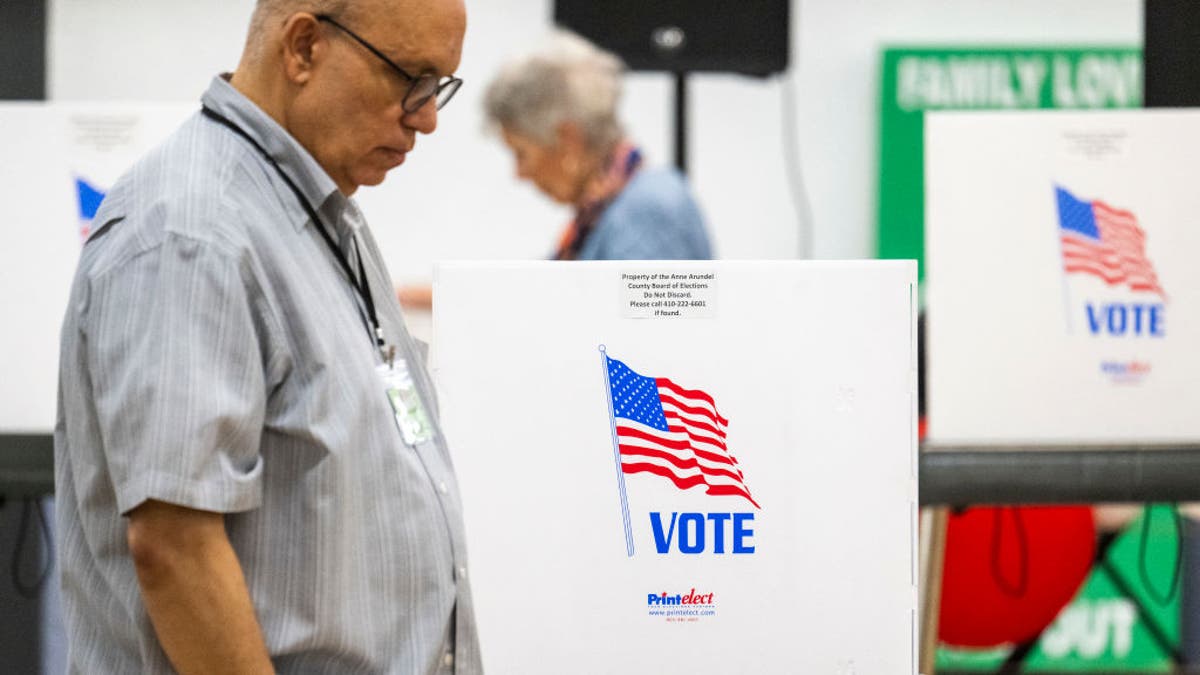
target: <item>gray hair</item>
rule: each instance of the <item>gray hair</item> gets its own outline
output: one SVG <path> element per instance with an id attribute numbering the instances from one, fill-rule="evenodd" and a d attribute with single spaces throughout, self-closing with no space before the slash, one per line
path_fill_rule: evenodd
<path id="1" fill-rule="evenodd" d="M 490 124 L 524 135 L 542 144 L 553 145 L 558 129 L 563 122 L 573 122 L 580 128 L 590 149 L 604 152 L 622 138 L 623 130 L 617 118 L 617 110 L 622 88 L 621 81 L 624 65 L 618 57 L 569 32 L 558 30 L 542 46 L 507 63 L 488 87 L 484 97 L 485 116 Z"/>
<path id="2" fill-rule="evenodd" d="M 254 11 L 252 15 L 247 37 L 245 52 L 251 61 L 258 61 L 262 56 L 269 33 L 294 13 L 304 11 L 319 15 L 324 14 L 338 17 L 343 19 L 356 3 L 349 0 L 256 0 Z"/>

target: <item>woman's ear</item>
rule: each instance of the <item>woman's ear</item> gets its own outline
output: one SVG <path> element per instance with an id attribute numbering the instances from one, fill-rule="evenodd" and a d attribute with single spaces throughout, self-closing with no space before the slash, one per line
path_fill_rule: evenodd
<path id="1" fill-rule="evenodd" d="M 568 120 L 560 123 L 556 130 L 556 141 L 559 149 L 573 155 L 580 156 L 586 154 L 587 146 L 586 139 L 581 128 L 577 123 Z"/>

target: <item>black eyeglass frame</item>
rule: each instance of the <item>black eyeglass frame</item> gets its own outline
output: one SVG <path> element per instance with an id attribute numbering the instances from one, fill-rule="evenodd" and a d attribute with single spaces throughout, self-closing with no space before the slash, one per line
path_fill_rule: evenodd
<path id="1" fill-rule="evenodd" d="M 320 14 L 315 16 L 317 21 L 330 24 L 344 33 L 365 48 L 408 82 L 408 88 L 401 102 L 405 113 L 414 113 L 421 109 L 431 98 L 435 101 L 436 107 L 440 110 L 451 100 L 464 81 L 451 75 L 439 80 L 432 74 L 411 75 L 366 40 L 328 15 Z M 433 82 L 433 88 L 422 93 L 413 101 L 413 96 L 422 86 L 429 87 L 425 82 Z"/>

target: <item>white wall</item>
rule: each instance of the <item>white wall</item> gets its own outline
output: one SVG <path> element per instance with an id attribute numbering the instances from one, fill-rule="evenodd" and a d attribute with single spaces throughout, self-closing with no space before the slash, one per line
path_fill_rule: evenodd
<path id="1" fill-rule="evenodd" d="M 813 255 L 819 258 L 861 258 L 873 254 L 878 129 L 879 49 L 886 45 L 919 44 L 1073 45 L 1140 45 L 1142 0 L 793 0 L 793 67 L 799 152 L 811 210 Z M 419 142 L 419 151 L 382 187 L 364 191 L 360 197 L 399 281 L 425 279 L 437 258 L 542 258 L 568 215 L 513 179 L 509 157 L 496 141 L 483 134 L 479 103 L 483 87 L 503 59 L 543 35 L 549 25 L 551 0 L 467 0 L 471 20 L 460 74 L 468 84 L 442 114 L 439 132 Z M 50 0 L 50 96 L 57 100 L 196 100 L 212 74 L 235 66 L 252 0 Z M 719 256 L 730 258 L 779 258 L 796 256 L 799 239 L 798 216 L 785 178 L 782 81 L 708 75 L 694 78 L 691 157 L 694 183 L 712 227 Z M 671 83 L 665 75 L 631 75 L 623 109 L 633 135 L 657 163 L 671 161 Z M 402 192 L 413 206 L 408 212 L 379 211 L 374 191 Z"/>

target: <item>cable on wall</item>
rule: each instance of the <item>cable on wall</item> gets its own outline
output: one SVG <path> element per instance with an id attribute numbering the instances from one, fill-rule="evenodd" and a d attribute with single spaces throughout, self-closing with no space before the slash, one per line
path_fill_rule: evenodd
<path id="1" fill-rule="evenodd" d="M 797 248 L 796 253 L 798 259 L 809 259 L 813 257 L 813 217 L 803 175 L 799 140 L 797 95 L 793 73 L 798 72 L 799 52 L 799 40 L 793 35 L 793 55 L 791 68 L 780 74 L 782 143 L 786 180 L 797 222 Z M 798 18 L 799 8 L 793 6 L 793 11 Z M 793 26 L 797 25 L 796 18 L 793 18 Z"/>

